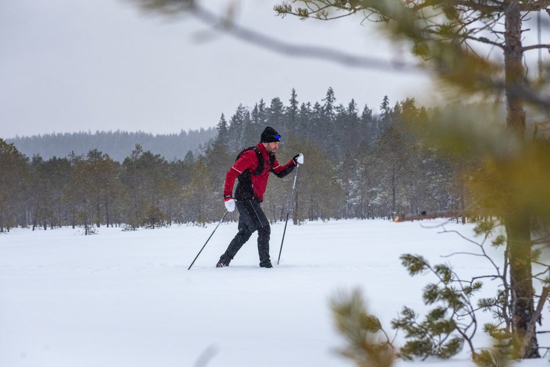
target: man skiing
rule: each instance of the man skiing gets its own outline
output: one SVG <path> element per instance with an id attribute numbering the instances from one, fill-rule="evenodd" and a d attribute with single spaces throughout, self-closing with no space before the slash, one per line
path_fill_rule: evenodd
<path id="1" fill-rule="evenodd" d="M 261 142 L 254 147 L 245 149 L 239 154 L 235 163 L 226 174 L 224 193 L 225 206 L 229 212 L 234 211 L 236 205 L 239 212 L 238 232 L 215 267 L 227 267 L 238 251 L 256 230 L 258 231 L 258 248 L 260 263 L 260 267 L 272 268 L 269 252 L 270 226 L 268 219 L 260 207 L 267 184 L 270 172 L 281 178 L 293 171 L 297 164 L 303 164 L 303 154 L 298 154 L 284 166 L 280 165 L 275 157 L 279 144 L 281 136 L 276 130 L 267 126 L 261 134 Z M 233 198 L 233 189 L 234 183 L 237 177 L 239 181 Z"/>

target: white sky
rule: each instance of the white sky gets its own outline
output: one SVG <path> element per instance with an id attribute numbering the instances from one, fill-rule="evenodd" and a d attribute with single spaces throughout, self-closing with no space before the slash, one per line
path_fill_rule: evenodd
<path id="1" fill-rule="evenodd" d="M 197 35 L 208 28 L 190 17 L 171 21 L 162 17 L 144 13 L 130 0 L 0 0 L 0 138 L 43 133 L 106 130 L 122 130 L 161 133 L 215 126 L 222 112 L 230 117 L 240 102 L 251 107 L 262 98 L 269 104 L 271 98 L 279 96 L 287 104 L 292 87 L 296 88 L 300 101 L 321 101 L 329 85 L 335 89 L 337 102 L 347 104 L 352 97 L 362 106 L 366 103 L 377 111 L 384 94 L 389 95 L 391 103 L 406 97 L 415 97 L 422 103 L 429 104 L 432 97 L 426 92 L 429 78 L 420 73 L 409 74 L 353 69 L 323 61 L 287 57 L 243 43 L 228 36 L 217 36 L 207 42 L 196 43 Z M 241 10 L 237 19 L 239 24 L 288 42 L 333 47 L 347 52 L 392 59 L 407 55 L 408 50 L 390 44 L 373 25 L 360 26 L 360 19 L 345 19 L 335 22 L 301 21 L 293 17 L 277 18 L 272 9 L 277 0 L 244 0 L 239 2 Z M 229 1 L 209 0 L 207 6 L 218 9 Z"/>

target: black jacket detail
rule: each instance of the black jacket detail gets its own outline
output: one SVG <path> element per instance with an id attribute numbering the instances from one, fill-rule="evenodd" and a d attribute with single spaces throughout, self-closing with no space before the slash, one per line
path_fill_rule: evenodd
<path id="1" fill-rule="evenodd" d="M 289 166 L 285 169 L 278 173 L 272 169 L 271 168 L 271 172 L 275 174 L 277 177 L 282 178 L 286 176 L 292 172 L 296 166 L 295 164 Z"/>
<path id="2" fill-rule="evenodd" d="M 239 159 L 244 152 L 251 150 L 255 152 L 258 160 L 258 166 L 254 172 L 250 172 L 249 170 L 246 170 L 238 176 L 238 182 L 237 187 L 235 193 L 235 199 L 240 200 L 250 200 L 254 198 L 254 192 L 251 177 L 253 175 L 259 175 L 263 173 L 265 164 L 264 158 L 259 150 L 256 146 L 252 146 L 254 147 L 249 147 L 241 151 L 238 155 L 235 161 Z M 269 166 L 268 170 L 273 172 L 272 170 L 273 164 L 275 160 L 275 155 L 269 155 Z M 284 177 L 283 175 L 278 177 Z"/>

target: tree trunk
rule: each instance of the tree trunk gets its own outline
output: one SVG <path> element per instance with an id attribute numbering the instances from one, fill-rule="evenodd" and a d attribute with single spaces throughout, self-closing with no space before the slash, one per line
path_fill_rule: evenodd
<path id="1" fill-rule="evenodd" d="M 111 195 L 109 191 L 106 196 L 105 207 L 105 211 L 106 225 L 107 229 L 110 225 L 112 227 L 110 214 L 111 206 L 110 202 L 111 200 Z"/>
<path id="2" fill-rule="evenodd" d="M 88 227 L 88 214 L 87 205 L 87 201 L 85 198 L 83 201 L 84 207 L 84 221 L 85 235 L 88 235 L 89 228 Z"/>
<path id="3" fill-rule="evenodd" d="M 506 88 L 507 110 L 507 127 L 521 139 L 524 139 L 525 129 L 525 112 L 523 108 L 523 102 L 513 93 L 514 85 L 522 82 L 523 76 L 523 68 L 522 61 L 523 55 L 521 37 L 521 29 L 522 23 L 518 0 L 512 0 L 507 2 L 508 6 L 505 19 L 505 38 L 506 44 L 504 53 L 505 59 L 505 70 L 507 89 Z"/>
<path id="4" fill-rule="evenodd" d="M 395 168 L 396 167 L 392 166 L 392 183 L 391 181 L 392 187 L 392 212 L 390 216 L 392 219 L 396 214 L 396 192 L 395 173 Z"/>
<path id="5" fill-rule="evenodd" d="M 513 213 L 509 213 L 505 221 L 506 230 L 510 249 L 509 253 L 510 265 L 510 285 L 512 292 L 511 300 L 513 313 L 512 318 L 512 331 L 523 339 L 527 331 L 528 326 L 532 319 L 534 314 L 534 298 L 532 280 L 531 255 L 530 230 L 530 221 L 529 214 L 524 210 L 518 209 Z M 538 347 L 538 343 L 535 332 L 533 335 L 525 352 L 520 358 L 540 358 Z"/>
<path id="6" fill-rule="evenodd" d="M 172 196 L 170 193 L 169 198 L 169 206 L 168 211 L 169 209 L 168 216 L 168 225 L 171 226 L 172 224 Z"/>
<path id="7" fill-rule="evenodd" d="M 97 214 L 96 223 L 97 227 L 100 228 L 101 222 L 101 211 L 100 200 L 99 196 L 97 197 L 96 198 L 96 210 Z"/>
<path id="8" fill-rule="evenodd" d="M 517 205 L 512 205 L 514 201 L 510 198 L 510 205 L 514 207 L 506 214 L 505 223 L 510 250 L 509 254 L 510 262 L 510 278 L 512 293 L 512 329 L 521 339 L 526 335 L 528 326 L 534 315 L 534 308 L 531 261 L 530 216 L 527 206 L 522 200 L 518 200 Z M 506 92 L 507 106 L 507 128 L 517 136 L 520 140 L 524 142 L 525 128 L 525 113 L 522 100 L 517 97 L 513 91 L 514 85 L 521 82 L 523 78 L 521 31 L 522 23 L 518 0 L 505 1 L 507 6 L 505 20 L 505 71 L 507 88 Z M 534 333 L 524 353 L 520 358 L 540 358 L 536 333 Z M 511 193 L 517 197 L 521 193 Z"/>

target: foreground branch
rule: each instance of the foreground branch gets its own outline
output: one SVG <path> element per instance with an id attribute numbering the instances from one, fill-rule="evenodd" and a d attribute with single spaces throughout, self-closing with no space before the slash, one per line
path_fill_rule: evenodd
<path id="1" fill-rule="evenodd" d="M 401 62 L 393 61 L 370 57 L 360 56 L 337 51 L 330 48 L 302 45 L 291 44 L 240 26 L 230 20 L 222 18 L 209 11 L 195 4 L 188 10 L 197 18 L 215 29 L 222 31 L 236 38 L 259 47 L 292 57 L 310 58 L 330 61 L 347 66 L 359 68 L 372 69 L 386 71 L 409 72 L 417 72 L 421 70 L 413 65 Z"/>
<path id="2" fill-rule="evenodd" d="M 527 51 L 536 49 L 540 49 L 543 48 L 550 49 L 550 44 L 536 44 L 538 45 L 527 46 L 522 48 L 522 51 Z"/>

